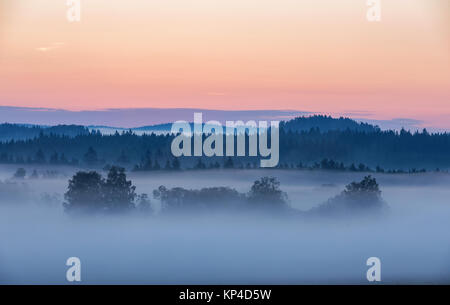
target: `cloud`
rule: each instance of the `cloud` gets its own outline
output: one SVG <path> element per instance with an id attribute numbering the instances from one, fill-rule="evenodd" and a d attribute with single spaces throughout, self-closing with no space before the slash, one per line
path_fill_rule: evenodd
<path id="1" fill-rule="evenodd" d="M 62 42 L 54 42 L 49 46 L 36 48 L 36 51 L 43 52 L 48 52 L 62 47 L 65 44 Z"/>

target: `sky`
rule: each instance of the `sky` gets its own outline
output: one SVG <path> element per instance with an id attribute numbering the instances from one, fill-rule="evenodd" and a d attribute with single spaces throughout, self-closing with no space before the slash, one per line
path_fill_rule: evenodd
<path id="1" fill-rule="evenodd" d="M 193 108 L 227 110 L 290 110 L 338 115 L 376 120 L 416 120 L 420 126 L 450 131 L 450 0 L 381 0 L 381 22 L 369 22 L 366 17 L 368 7 L 365 0 L 226 0 L 156 0 L 152 1 L 130 0 L 81 0 L 81 22 L 69 22 L 66 17 L 68 7 L 65 0 L 0 0 L 0 106 L 50 108 L 80 111 L 119 108 Z"/>

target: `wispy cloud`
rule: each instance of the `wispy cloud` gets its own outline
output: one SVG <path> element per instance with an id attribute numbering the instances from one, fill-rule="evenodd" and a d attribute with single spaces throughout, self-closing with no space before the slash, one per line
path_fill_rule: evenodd
<path id="1" fill-rule="evenodd" d="M 36 48 L 36 51 L 43 52 L 48 52 L 57 49 L 61 48 L 64 44 L 63 42 L 55 42 L 50 45 L 51 46 L 40 47 Z"/>

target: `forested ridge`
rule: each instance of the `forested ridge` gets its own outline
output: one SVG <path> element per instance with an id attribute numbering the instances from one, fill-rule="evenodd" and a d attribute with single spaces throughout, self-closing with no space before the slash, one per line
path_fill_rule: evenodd
<path id="1" fill-rule="evenodd" d="M 351 128 L 341 129 L 352 124 L 352 119 L 330 119 L 329 117 L 317 116 L 305 121 L 308 127 L 321 124 L 315 122 L 324 121 L 325 131 L 316 126 L 305 130 L 299 126 L 301 119 L 297 119 L 280 124 L 280 168 L 320 168 L 334 170 L 362 170 L 366 169 L 393 170 L 448 169 L 450 165 L 450 133 L 409 132 L 405 130 L 397 131 L 383 131 L 375 126 L 354 122 Z M 29 164 L 58 164 L 92 167 L 103 167 L 109 165 L 120 165 L 130 169 L 140 170 L 191 168 L 201 169 L 222 167 L 229 168 L 253 168 L 259 166 L 259 157 L 182 157 L 176 160 L 169 149 L 174 135 L 159 135 L 151 134 L 137 135 L 130 131 L 108 135 L 103 135 L 97 131 L 89 132 L 85 130 L 77 135 L 58 134 L 41 132 L 32 139 L 0 141 L 0 163 Z M 1 137 L 8 136 L 2 133 Z"/>
<path id="2" fill-rule="evenodd" d="M 32 139 L 39 136 L 41 133 L 47 135 L 63 135 L 72 137 L 83 134 L 88 134 L 89 132 L 88 128 L 78 125 L 71 125 L 43 126 L 34 125 L 18 124 L 14 124 L 4 123 L 0 125 L 0 141 L 21 140 Z"/>

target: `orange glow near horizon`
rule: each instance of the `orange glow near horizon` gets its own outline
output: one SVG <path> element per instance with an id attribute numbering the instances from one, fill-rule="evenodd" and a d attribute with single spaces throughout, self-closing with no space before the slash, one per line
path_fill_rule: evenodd
<path id="1" fill-rule="evenodd" d="M 66 0 L 3 0 L 0 5 L 0 105 L 72 109 L 133 108 L 149 107 L 168 108 L 196 108 L 241 110 L 254 109 L 291 109 L 326 113 L 367 112 L 375 119 L 412 118 L 426 121 L 429 126 L 450 129 L 450 5 L 448 0 L 382 0 L 382 22 L 369 22 L 365 19 L 367 8 L 365 0 L 226 0 L 158 0 L 154 1 L 82 0 L 81 22 L 69 23 L 66 19 Z"/>

